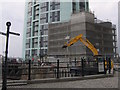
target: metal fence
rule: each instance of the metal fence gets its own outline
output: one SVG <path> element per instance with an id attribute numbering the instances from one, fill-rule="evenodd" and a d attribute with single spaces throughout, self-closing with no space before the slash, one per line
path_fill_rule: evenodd
<path id="1" fill-rule="evenodd" d="M 28 80 L 37 79 L 52 78 L 56 78 L 69 77 L 73 77 L 89 75 L 102 74 L 106 74 L 106 73 L 108 70 L 110 74 L 111 72 L 111 59 L 109 58 L 107 58 L 107 65 L 105 65 L 105 59 L 103 58 L 100 60 L 93 60 L 81 58 L 81 60 L 76 60 L 76 59 L 72 61 L 67 61 L 61 62 L 59 59 L 54 62 L 34 62 L 30 60 L 29 60 L 25 62 L 19 63 L 15 62 L 17 63 L 12 63 L 8 62 L 7 65 L 7 79 L 14 80 Z M 3 62 L 3 66 L 4 68 L 4 64 Z"/>

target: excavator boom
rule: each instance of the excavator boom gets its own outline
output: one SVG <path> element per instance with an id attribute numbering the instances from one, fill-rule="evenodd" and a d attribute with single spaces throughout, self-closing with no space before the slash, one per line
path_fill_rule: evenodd
<path id="1" fill-rule="evenodd" d="M 89 41 L 90 40 L 86 40 L 88 39 L 81 37 L 84 35 L 81 34 L 73 38 L 67 43 L 64 44 L 62 48 L 64 48 L 68 47 L 72 45 L 78 41 L 80 40 L 85 46 L 86 46 L 93 52 L 94 56 L 98 55 L 98 51 L 97 50 Z"/>

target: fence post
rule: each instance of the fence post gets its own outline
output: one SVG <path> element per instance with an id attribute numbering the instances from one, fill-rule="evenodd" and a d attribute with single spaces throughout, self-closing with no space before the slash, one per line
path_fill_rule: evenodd
<path id="1" fill-rule="evenodd" d="M 97 57 L 96 59 L 97 65 L 97 75 L 99 73 L 99 69 L 98 62 L 99 61 Z"/>
<path id="2" fill-rule="evenodd" d="M 111 72 L 111 58 L 107 59 L 109 60 L 109 75 Z"/>
<path id="3" fill-rule="evenodd" d="M 76 65 L 76 56 L 75 58 L 75 67 Z"/>
<path id="4" fill-rule="evenodd" d="M 28 71 L 28 80 L 31 80 L 31 60 L 29 60 L 29 64 Z"/>
<path id="5" fill-rule="evenodd" d="M 57 80 L 59 77 L 59 58 L 57 61 Z"/>
<path id="6" fill-rule="evenodd" d="M 84 60 L 85 59 L 81 58 L 82 64 L 82 76 L 84 76 Z"/>
<path id="7" fill-rule="evenodd" d="M 66 74 L 66 69 L 65 72 L 65 77 L 67 77 Z"/>
<path id="8" fill-rule="evenodd" d="M 105 62 L 105 58 L 103 58 L 104 66 L 104 74 L 106 74 Z"/>

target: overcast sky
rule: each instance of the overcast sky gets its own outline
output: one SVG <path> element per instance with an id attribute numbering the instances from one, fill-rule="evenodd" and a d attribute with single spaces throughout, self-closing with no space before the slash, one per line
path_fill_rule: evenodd
<path id="1" fill-rule="evenodd" d="M 24 20 L 24 16 L 25 4 L 25 0 L 0 0 L 0 18 L 2 22 L 0 22 L 0 31 L 5 32 L 6 32 L 6 22 L 8 21 L 12 22 L 12 27 L 11 25 L 10 31 L 12 31 L 20 33 L 20 36 L 19 37 L 17 36 L 10 35 L 9 44 L 9 56 L 15 56 L 13 57 L 19 56 L 17 57 L 22 57 L 22 44 L 23 36 Z M 101 19 L 106 21 L 108 20 L 113 22 L 111 23 L 118 25 L 118 1 L 120 0 L 89 0 L 90 2 L 90 7 L 91 11 L 94 11 L 94 13 L 98 19 Z M 4 54 L 5 48 L 5 36 L 1 36 L 0 34 L 0 54 L 4 55 L 5 53 Z"/>

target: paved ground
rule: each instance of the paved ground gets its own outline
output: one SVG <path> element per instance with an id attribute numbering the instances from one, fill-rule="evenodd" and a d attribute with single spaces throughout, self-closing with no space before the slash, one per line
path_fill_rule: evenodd
<path id="1" fill-rule="evenodd" d="M 111 78 L 105 78 L 101 79 L 87 80 L 76 81 L 64 82 L 51 83 L 37 84 L 32 84 L 21 86 L 16 86 L 13 88 L 118 88 L 118 78 L 117 77 L 113 77 Z"/>
<path id="2" fill-rule="evenodd" d="M 97 79 L 85 80 L 71 81 L 67 82 L 63 82 L 49 83 L 34 84 L 25 85 L 21 86 L 16 86 L 13 88 L 118 88 L 118 76 L 117 75 L 114 77 L 105 78 Z"/>

